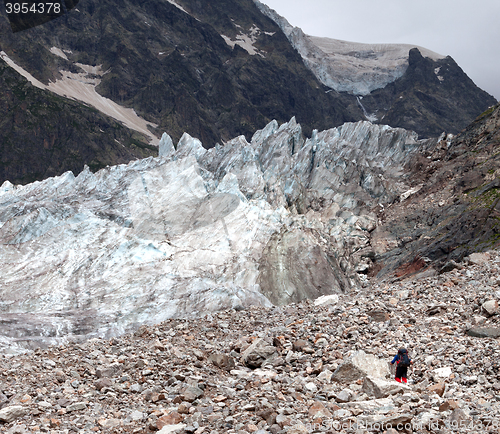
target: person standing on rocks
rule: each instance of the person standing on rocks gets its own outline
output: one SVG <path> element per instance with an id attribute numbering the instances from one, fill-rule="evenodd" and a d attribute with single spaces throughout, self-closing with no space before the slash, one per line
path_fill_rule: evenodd
<path id="1" fill-rule="evenodd" d="M 396 362 L 396 368 L 395 381 L 400 382 L 407 383 L 407 373 L 408 367 L 410 367 L 413 363 L 408 354 L 407 349 L 401 348 L 391 362 L 391 366 Z"/>

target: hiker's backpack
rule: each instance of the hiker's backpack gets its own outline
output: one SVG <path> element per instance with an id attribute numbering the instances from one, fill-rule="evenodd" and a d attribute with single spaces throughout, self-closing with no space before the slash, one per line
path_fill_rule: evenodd
<path id="1" fill-rule="evenodd" d="M 399 355 L 399 362 L 398 366 L 403 367 L 409 367 L 410 365 L 410 360 L 408 355 L 408 351 L 405 349 L 401 349 L 398 351 Z"/>

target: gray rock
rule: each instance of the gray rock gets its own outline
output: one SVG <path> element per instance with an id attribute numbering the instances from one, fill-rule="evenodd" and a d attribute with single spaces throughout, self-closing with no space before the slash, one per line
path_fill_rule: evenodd
<path id="1" fill-rule="evenodd" d="M 189 386 L 183 390 L 181 394 L 181 398 L 185 401 L 188 402 L 192 402 L 199 398 L 203 396 L 204 392 L 199 388 L 195 386 Z"/>
<path id="2" fill-rule="evenodd" d="M 332 376 L 332 380 L 346 384 L 352 383 L 359 379 L 369 376 L 384 378 L 390 374 L 386 361 L 380 359 L 375 356 L 368 354 L 361 350 L 352 355 L 351 357 L 336 369 Z"/>
<path id="3" fill-rule="evenodd" d="M 235 368 L 235 363 L 234 359 L 230 356 L 223 354 L 214 354 L 210 355 L 208 360 L 210 361 L 216 366 L 224 370 L 229 371 Z"/>
<path id="4" fill-rule="evenodd" d="M 258 338 L 244 351 L 242 355 L 242 359 L 245 365 L 251 368 L 258 368 L 262 366 L 265 362 L 270 362 L 274 358 L 278 356 L 278 354 L 275 347 L 271 345 L 262 338 Z"/>
<path id="5" fill-rule="evenodd" d="M 489 300 L 482 304 L 482 309 L 490 316 L 494 315 L 494 314 L 498 313 L 499 306 L 498 301 L 494 300 Z"/>
<path id="6" fill-rule="evenodd" d="M 81 410 L 85 410 L 87 408 L 87 404 L 84 402 L 77 402 L 75 403 L 70 405 L 66 407 L 66 411 L 69 412 L 77 411 Z"/>
<path id="7" fill-rule="evenodd" d="M 109 366 L 96 369 L 96 376 L 99 378 L 111 378 L 117 375 L 121 372 L 122 366 L 118 363 L 116 363 Z"/>
<path id="8" fill-rule="evenodd" d="M 500 337 L 500 328 L 496 327 L 472 327 L 471 329 L 467 330 L 467 334 L 472 337 L 485 338 L 496 338 Z"/>
<path id="9" fill-rule="evenodd" d="M 7 397 L 2 393 L 0 393 L 0 409 L 1 409 L 7 406 L 9 401 Z"/>
<path id="10" fill-rule="evenodd" d="M 13 421 L 22 417 L 28 413 L 28 411 L 25 407 L 17 405 L 5 407 L 4 408 L 0 410 L 0 422 L 7 423 L 13 422 Z"/>
<path id="11" fill-rule="evenodd" d="M 335 401 L 339 403 L 345 403 L 350 401 L 353 395 L 353 393 L 351 390 L 347 389 L 344 389 L 338 393 L 335 397 Z"/>
<path id="12" fill-rule="evenodd" d="M 157 434 L 171 434 L 180 433 L 184 431 L 186 426 L 185 424 L 181 423 L 174 425 L 168 425 L 164 426 L 161 430 L 157 431 Z"/>
<path id="13" fill-rule="evenodd" d="M 377 398 L 385 398 L 391 395 L 402 393 L 405 391 L 410 391 L 409 387 L 395 381 L 387 381 L 383 379 L 375 377 L 369 376 L 364 379 L 362 391 L 368 395 Z"/>
<path id="14" fill-rule="evenodd" d="M 490 257 L 488 253 L 472 253 L 468 258 L 469 262 L 476 265 L 483 265 L 488 261 L 489 257 Z"/>

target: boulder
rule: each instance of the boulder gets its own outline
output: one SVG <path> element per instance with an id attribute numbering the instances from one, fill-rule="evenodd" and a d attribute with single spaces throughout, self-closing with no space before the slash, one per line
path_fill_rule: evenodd
<path id="1" fill-rule="evenodd" d="M 319 297 L 315 300 L 314 301 L 314 305 L 319 306 L 328 306 L 336 304 L 339 302 L 339 297 L 336 293 L 331 295 L 326 295 Z"/>
<path id="2" fill-rule="evenodd" d="M 348 359 L 336 369 L 332 376 L 332 380 L 336 381 L 340 383 L 349 384 L 369 376 L 375 377 L 384 378 L 390 375 L 389 369 L 386 362 L 373 355 L 367 354 L 361 350 L 356 352 Z"/>
<path id="3" fill-rule="evenodd" d="M 235 368 L 235 363 L 234 359 L 230 356 L 222 354 L 213 354 L 209 356 L 209 361 L 210 361 L 216 366 L 224 370 L 229 371 Z"/>
<path id="4" fill-rule="evenodd" d="M 434 382 L 438 383 L 442 381 L 446 380 L 451 376 L 452 372 L 452 371 L 451 367 L 444 367 L 442 368 L 438 368 L 431 371 L 431 375 L 434 381 Z"/>
<path id="5" fill-rule="evenodd" d="M 276 348 L 261 338 L 257 338 L 243 353 L 242 356 L 243 363 L 247 366 L 251 368 L 258 368 L 262 366 L 265 362 L 269 362 L 278 355 Z"/>
<path id="6" fill-rule="evenodd" d="M 471 253 L 473 254 L 469 255 L 468 259 L 471 264 L 478 265 L 482 265 L 486 263 L 489 260 L 490 256 L 488 253 Z"/>
<path id="7" fill-rule="evenodd" d="M 28 410 L 22 406 L 15 405 L 13 406 L 4 407 L 4 408 L 0 410 L 0 422 L 7 423 L 13 422 L 15 420 L 22 417 L 26 414 L 27 414 Z"/>
<path id="8" fill-rule="evenodd" d="M 482 304 L 482 309 L 486 312 L 488 316 L 491 316 L 497 313 L 498 313 L 499 306 L 498 301 L 494 300 L 489 300 Z"/>
<path id="9" fill-rule="evenodd" d="M 203 396 L 203 390 L 195 386 L 189 386 L 182 390 L 181 396 L 182 400 L 190 403 Z"/>
<path id="10" fill-rule="evenodd" d="M 401 383 L 392 380 L 388 381 L 375 377 L 369 376 L 364 379 L 362 391 L 371 397 L 380 398 L 385 398 L 389 396 L 394 394 L 403 393 L 410 390 L 409 387 Z"/>
<path id="11" fill-rule="evenodd" d="M 500 328 L 496 327 L 473 327 L 467 331 L 467 334 L 472 337 L 485 338 L 496 338 L 500 337 Z"/>
<path id="12" fill-rule="evenodd" d="M 432 393 L 436 393 L 438 396 L 442 397 L 444 394 L 446 388 L 446 384 L 443 382 L 439 382 L 438 384 L 432 385 L 428 387 L 428 391 Z"/>

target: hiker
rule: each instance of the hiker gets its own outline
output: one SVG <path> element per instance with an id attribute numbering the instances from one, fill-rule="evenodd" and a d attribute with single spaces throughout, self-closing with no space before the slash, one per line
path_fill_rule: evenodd
<path id="1" fill-rule="evenodd" d="M 399 382 L 407 383 L 407 373 L 408 367 L 410 367 L 413 363 L 408 354 L 407 349 L 401 347 L 396 355 L 392 361 L 391 364 L 397 363 L 396 368 L 395 380 Z"/>

